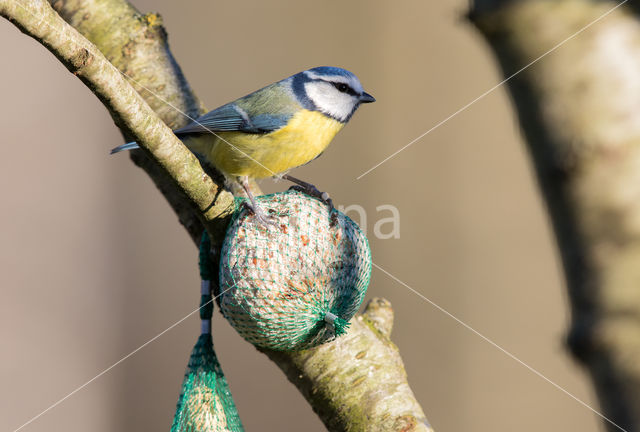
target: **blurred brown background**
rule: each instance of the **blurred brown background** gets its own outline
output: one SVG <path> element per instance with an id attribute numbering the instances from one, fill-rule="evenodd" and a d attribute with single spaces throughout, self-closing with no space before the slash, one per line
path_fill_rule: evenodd
<path id="1" fill-rule="evenodd" d="M 503 79 L 480 36 L 461 18 L 468 2 L 293 2 L 182 2 L 138 0 L 133 3 L 141 10 L 162 13 L 173 52 L 198 95 L 212 108 L 300 70 L 319 65 L 341 66 L 354 71 L 379 102 L 362 107 L 322 158 L 295 173 L 330 192 L 339 205 L 360 204 L 368 211 L 368 231 L 376 263 L 597 409 L 590 384 L 562 347 L 567 320 L 567 302 L 553 239 L 504 87 L 494 92 L 359 181 L 356 177 Z M 123 155 L 110 157 L 107 152 L 122 139 L 100 102 L 48 52 L 5 21 L 0 21 L 0 40 L 4 66 L 0 71 L 0 121 L 2 125 L 0 244 L 2 299 L 0 306 L 0 429 L 10 432 L 195 309 L 199 298 L 196 249 L 151 181 Z M 400 347 L 414 391 L 436 431 L 570 430 L 597 431 L 603 428 L 594 414 L 376 269 L 368 295 L 389 298 L 397 312 L 392 338 Z M 99 431 L 169 430 L 188 356 L 200 328 L 193 315 L 23 429 L 27 431 Z M 247 431 L 324 430 L 308 405 L 274 365 L 242 340 L 217 313 L 213 339 Z M 400 239 L 375 239 L 372 224 L 389 213 L 376 211 L 377 205 L 396 205 L 401 215 Z M 266 192 L 287 188 L 287 184 L 262 183 Z"/>

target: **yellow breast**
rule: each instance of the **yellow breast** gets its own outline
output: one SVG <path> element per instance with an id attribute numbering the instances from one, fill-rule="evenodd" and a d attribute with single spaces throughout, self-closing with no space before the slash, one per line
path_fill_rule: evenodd
<path id="1" fill-rule="evenodd" d="M 254 178 L 262 178 L 274 176 L 311 161 L 324 151 L 336 134 L 345 125 L 318 112 L 302 110 L 293 116 L 285 127 L 273 132 L 261 135 L 238 132 L 227 132 L 217 133 L 220 137 L 210 149 L 209 156 L 212 163 L 227 175 L 238 176 L 248 176 Z"/>

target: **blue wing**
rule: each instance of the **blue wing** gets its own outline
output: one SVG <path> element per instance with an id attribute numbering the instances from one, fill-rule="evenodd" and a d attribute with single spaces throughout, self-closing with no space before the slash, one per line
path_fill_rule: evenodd
<path id="1" fill-rule="evenodd" d="M 246 133 L 257 134 L 268 133 L 284 127 L 289 120 L 301 107 L 292 93 L 287 79 L 273 84 L 235 101 L 222 106 L 207 113 L 188 125 L 173 132 L 178 135 L 213 132 L 238 131 Z"/>
<path id="2" fill-rule="evenodd" d="M 285 126 L 294 114 L 303 108 L 293 93 L 291 77 L 268 86 L 235 101 L 222 106 L 205 114 L 186 126 L 173 131 L 178 137 L 191 134 L 198 134 L 215 132 L 238 131 L 253 134 L 262 134 L 272 132 Z M 137 143 L 131 142 L 114 148 L 111 153 L 138 148 Z"/>

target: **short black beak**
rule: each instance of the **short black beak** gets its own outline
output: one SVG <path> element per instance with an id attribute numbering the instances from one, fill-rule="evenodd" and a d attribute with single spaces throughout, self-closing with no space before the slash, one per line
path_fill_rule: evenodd
<path id="1" fill-rule="evenodd" d="M 364 92 L 360 95 L 359 99 L 361 103 L 371 103 L 376 101 L 376 99 L 371 95 L 365 92 Z"/>

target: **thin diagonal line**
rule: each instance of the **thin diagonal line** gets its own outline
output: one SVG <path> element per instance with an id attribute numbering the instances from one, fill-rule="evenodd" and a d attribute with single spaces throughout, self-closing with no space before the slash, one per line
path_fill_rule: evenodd
<path id="1" fill-rule="evenodd" d="M 132 81 L 162 102 L 187 118 L 200 126 L 211 134 L 230 146 L 234 149 L 266 170 L 275 176 L 278 174 L 247 154 L 213 131 L 198 121 L 151 90 L 137 81 L 133 78 L 117 68 L 109 62 L 106 63 L 126 78 Z M 37 20 L 39 17 L 24 6 L 20 0 L 15 0 L 15 3 Z M 62 34 L 59 31 L 47 22 L 42 20 L 45 18 L 41 16 L 40 21 L 45 23 L 50 29 L 59 34 Z"/>
<path id="2" fill-rule="evenodd" d="M 536 63 L 543 58 L 555 51 L 567 42 L 574 38 L 598 22 L 629 1 L 630 0 L 624 0 L 597 18 L 550 49 L 503 80 L 480 95 L 444 119 L 439 122 L 422 134 L 384 159 L 380 162 L 358 176 L 355 180 L 359 180 L 409 147 L 439 127 L 494 91 L 525 70 Z"/>
<path id="3" fill-rule="evenodd" d="M 627 432 L 626 430 L 598 411 L 553 381 L 531 366 L 484 335 L 431 300 L 396 277 L 375 263 L 371 264 L 392 279 L 405 287 L 437 309 L 485 341 L 541 378 L 588 409 L 623 432 Z"/>
<path id="4" fill-rule="evenodd" d="M 230 287 L 188 314 L 176 322 L 123 357 L 86 382 L 75 389 L 23 424 L 12 432 L 17 432 L 36 420 L 75 394 L 129 358 L 177 326 L 209 304 L 233 287 Z"/>

